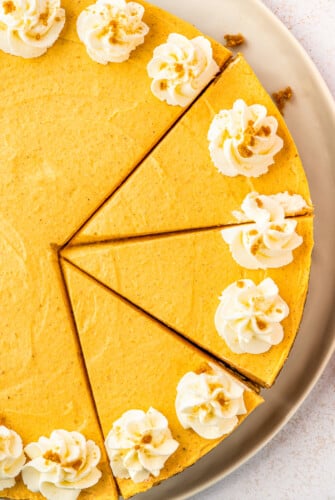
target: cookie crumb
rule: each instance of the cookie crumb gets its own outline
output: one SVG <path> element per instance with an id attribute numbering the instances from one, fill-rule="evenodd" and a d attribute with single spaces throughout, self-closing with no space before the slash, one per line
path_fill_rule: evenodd
<path id="1" fill-rule="evenodd" d="M 213 370 L 209 364 L 204 362 L 193 372 L 197 374 L 197 375 L 201 375 L 203 373 L 212 373 Z"/>
<path id="2" fill-rule="evenodd" d="M 43 458 L 46 460 L 61 464 L 62 463 L 61 458 L 58 453 L 57 453 L 52 450 L 49 450 L 44 453 Z"/>
<path id="3" fill-rule="evenodd" d="M 240 33 L 236 34 L 228 34 L 224 35 L 225 42 L 226 40 L 225 46 L 229 48 L 233 48 L 241 45 L 245 43 L 245 39 L 243 35 Z"/>
<path id="4" fill-rule="evenodd" d="M 293 94 L 292 88 L 289 86 L 284 89 L 279 91 L 272 94 L 273 99 L 281 114 L 283 114 L 286 103 L 288 101 L 292 98 Z"/>

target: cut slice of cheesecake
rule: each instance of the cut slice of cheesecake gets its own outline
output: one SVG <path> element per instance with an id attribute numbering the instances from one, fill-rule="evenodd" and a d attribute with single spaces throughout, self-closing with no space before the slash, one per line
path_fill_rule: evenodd
<path id="1" fill-rule="evenodd" d="M 122 495 L 126 498 L 145 490 L 188 467 L 216 446 L 226 435 L 212 439 L 202 437 L 191 428 L 183 428 L 177 416 L 175 405 L 178 383 L 189 372 L 199 373 L 208 371 L 208 364 L 222 370 L 231 378 L 231 373 L 212 359 L 168 329 L 125 301 L 103 286 L 67 262 L 63 262 L 64 273 L 93 394 L 104 434 L 108 436 L 114 423 L 128 410 L 141 410 L 145 412 L 151 407 L 160 412 L 166 417 L 172 436 L 179 444 L 178 448 L 168 459 L 157 477 L 150 476 L 146 481 L 135 482 L 129 478 L 117 479 Z M 249 387 L 245 386 L 244 399 L 245 411 L 241 413 L 236 421 L 236 426 L 254 409 L 262 402 L 262 397 Z"/>
<path id="2" fill-rule="evenodd" d="M 167 325 L 224 361 L 257 383 L 267 387 L 272 385 L 283 365 L 293 344 L 302 316 L 308 285 L 312 246 L 313 221 L 311 216 L 296 217 L 297 227 L 296 231 L 303 239 L 301 245 L 293 251 L 293 261 L 284 267 L 267 269 L 247 269 L 239 265 L 232 256 L 229 245 L 223 239 L 224 230 L 215 229 L 155 237 L 136 238 L 126 241 L 69 247 L 63 251 L 63 256 L 94 277 Z M 289 314 L 281 322 L 284 332 L 284 337 L 277 345 L 273 345 L 265 352 L 257 354 L 233 352 L 226 342 L 220 335 L 215 325 L 215 316 L 220 303 L 219 297 L 228 286 L 241 280 L 252 280 L 257 286 L 266 278 L 271 278 L 278 287 L 280 296 L 288 306 Z M 259 315 L 258 331 L 264 326 L 264 317 Z M 234 316 L 235 308 L 232 317 L 242 321 L 249 315 Z M 281 329 L 277 324 L 274 328 L 280 333 Z M 254 300 L 257 315 L 257 299 Z M 243 228 L 248 226 L 241 225 L 236 228 Z M 252 321 L 258 321 L 256 316 Z"/>
<path id="3" fill-rule="evenodd" d="M 280 113 L 243 57 L 239 55 L 197 101 L 189 111 L 116 192 L 88 222 L 72 241 L 73 244 L 176 231 L 195 228 L 210 227 L 236 223 L 231 211 L 238 209 L 246 195 L 251 191 L 256 191 L 262 194 L 284 191 L 300 194 L 308 205 L 311 203 L 307 181 L 295 144 Z M 274 116 L 278 122 L 278 135 L 283 141 L 283 147 L 274 157 L 274 164 L 269 167 L 269 172 L 256 178 L 240 175 L 232 177 L 223 174 L 215 167 L 210 155 L 207 136 L 213 117 L 223 109 L 230 110 L 238 99 L 242 99 L 249 105 L 260 104 L 266 107 L 269 115 Z M 308 213 L 311 209 L 307 207 L 293 215 Z"/>

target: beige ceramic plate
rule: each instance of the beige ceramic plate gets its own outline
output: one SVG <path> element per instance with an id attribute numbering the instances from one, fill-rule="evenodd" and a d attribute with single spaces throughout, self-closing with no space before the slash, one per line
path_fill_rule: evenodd
<path id="1" fill-rule="evenodd" d="M 234 470 L 264 446 L 284 425 L 297 409 L 317 381 L 335 347 L 335 324 L 333 310 L 335 283 L 335 225 L 332 220 L 335 213 L 335 170 L 331 160 L 335 158 L 335 107 L 330 93 L 310 59 L 290 33 L 266 7 L 258 0 L 151 0 L 156 4 L 195 24 L 204 32 L 222 42 L 224 34 L 242 32 L 249 42 L 242 50 L 263 84 L 270 93 L 291 84 L 296 98 L 288 105 L 285 117 L 298 147 L 307 173 L 316 210 L 315 229 L 315 246 L 309 294 L 300 331 L 288 361 L 273 388 L 263 392 L 266 401 L 236 432 L 213 451 L 192 467 L 148 492 L 137 497 L 146 500 L 176 499 L 186 498 L 209 486 Z"/>

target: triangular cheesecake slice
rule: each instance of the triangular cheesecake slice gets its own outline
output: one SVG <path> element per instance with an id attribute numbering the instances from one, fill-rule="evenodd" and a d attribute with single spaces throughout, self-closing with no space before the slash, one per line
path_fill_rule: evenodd
<path id="1" fill-rule="evenodd" d="M 261 396 L 208 356 L 70 264 L 63 261 L 63 269 L 92 390 L 113 468 L 123 497 L 128 498 L 181 471 L 212 449 L 234 428 L 255 408 L 262 402 Z M 239 392 L 229 401 L 228 392 L 223 392 L 220 380 L 225 380 L 232 391 Z"/>
<path id="2" fill-rule="evenodd" d="M 207 230 L 155 237 L 137 238 L 125 241 L 69 247 L 63 251 L 63 256 L 88 273 L 180 333 L 263 386 L 271 386 L 282 367 L 293 344 L 302 316 L 308 285 L 312 246 L 312 217 L 304 216 L 286 220 L 285 224 L 296 226 L 296 233 L 290 238 L 284 236 L 284 250 L 273 254 L 281 256 L 279 262 L 277 257 L 266 257 L 271 265 L 278 265 L 282 267 L 265 269 L 264 256 L 254 251 L 256 243 L 251 244 L 250 266 L 255 267 L 254 257 L 259 257 L 259 269 L 247 269 L 235 260 L 236 254 L 238 259 L 247 260 L 239 244 L 239 235 L 254 238 L 256 224 L 243 224 L 232 228 Z M 268 277 L 275 283 L 265 282 L 269 293 L 253 287 L 246 299 L 241 298 L 238 309 L 234 304 L 240 300 L 235 287 L 251 286 L 250 279 L 257 288 Z M 279 226 L 273 229 L 278 232 L 277 237 L 281 239 L 283 230 Z M 229 245 L 226 241 L 233 241 L 232 231 L 236 233 L 235 243 Z M 270 232 L 268 236 L 271 242 L 276 234 Z M 266 345 L 257 343 L 264 337 Z M 222 293 L 232 284 L 230 292 Z M 287 250 L 290 246 L 296 247 L 293 251 Z M 275 304 L 279 305 L 278 316 Z M 234 245 L 234 254 L 230 251 Z"/>
<path id="3" fill-rule="evenodd" d="M 291 215 L 300 215 L 311 211 L 309 191 L 303 167 L 293 140 L 281 115 L 243 56 L 239 55 L 207 90 L 187 113 L 120 188 L 87 223 L 71 242 L 73 244 L 176 231 L 194 228 L 209 227 L 236 223 L 231 211 L 238 209 L 246 195 L 251 191 L 267 194 L 280 191 L 300 194 L 306 201 L 306 205 Z M 270 160 L 275 162 L 268 167 L 268 172 L 256 177 L 250 177 L 225 169 L 223 174 L 215 165 L 217 152 L 215 140 L 211 159 L 210 144 L 207 136 L 214 118 L 222 109 L 228 112 L 218 120 L 219 132 L 225 122 L 227 130 L 218 141 L 234 132 L 235 136 L 227 152 L 220 142 L 217 149 L 221 155 L 227 154 L 230 163 L 236 162 L 236 156 L 250 164 L 254 160 L 257 169 L 271 151 L 276 151 L 282 147 Z M 241 100 L 248 106 L 261 105 L 265 107 L 269 116 L 261 119 L 268 125 L 261 126 L 256 136 L 249 135 L 247 123 L 244 137 L 251 145 L 241 144 L 234 149 L 234 143 L 239 141 L 238 124 L 249 112 Z M 265 109 L 255 106 L 252 111 L 258 114 L 257 121 Z M 270 130 L 275 130 L 274 119 L 279 123 L 277 133 L 270 134 Z M 258 148 L 263 148 L 264 155 L 257 154 Z M 248 147 L 255 147 L 255 155 Z M 234 106 L 233 119 L 230 114 Z"/>

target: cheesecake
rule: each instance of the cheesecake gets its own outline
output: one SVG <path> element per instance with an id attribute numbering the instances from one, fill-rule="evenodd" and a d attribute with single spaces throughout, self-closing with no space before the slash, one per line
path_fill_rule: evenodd
<path id="1" fill-rule="evenodd" d="M 233 60 L 228 50 L 186 22 L 148 3 L 119 0 L 41 0 L 28 7 L 18 0 L 0 1 L 0 62 L 2 70 L 0 140 L 0 282 L 2 297 L 0 352 L 0 496 L 15 499 L 117 499 L 120 492 L 125 499 L 144 491 L 190 466 L 224 440 L 263 401 L 259 387 L 271 387 L 282 368 L 298 332 L 307 292 L 313 242 L 313 210 L 307 181 L 296 147 L 281 115 L 241 53 Z"/>
<path id="2" fill-rule="evenodd" d="M 313 219 L 310 215 L 294 218 L 287 218 L 285 223 L 297 223 L 292 239 L 297 238 L 294 249 L 287 258 L 288 236 L 284 237 L 284 252 L 277 256 L 279 267 L 264 266 L 262 259 L 259 268 L 247 268 L 235 259 L 229 244 L 225 240 L 231 240 L 232 230 L 244 231 L 248 234 L 256 230 L 256 224 L 242 224 L 234 227 L 194 231 L 178 234 L 137 238 L 128 240 L 72 246 L 64 250 L 62 255 L 76 266 L 196 344 L 225 362 L 255 382 L 265 387 L 271 387 L 282 368 L 292 346 L 301 322 L 308 286 L 313 240 Z M 269 319 L 269 308 L 275 308 L 276 302 L 270 302 L 265 294 L 265 306 L 261 302 L 258 311 L 259 294 L 244 301 L 254 301 L 255 321 L 259 321 L 258 328 L 251 331 L 253 340 L 260 333 L 268 333 L 268 321 L 278 330 L 280 322 L 282 335 L 279 342 L 269 343 L 267 351 L 254 353 L 245 349 L 236 352 L 222 335 L 219 318 L 220 297 L 227 288 L 235 283 L 243 288 L 245 279 L 251 281 L 258 287 L 265 279 L 271 279 L 278 289 L 277 295 L 284 301 L 286 313 L 278 311 L 280 321 Z M 248 310 L 244 313 L 232 306 L 226 315 L 239 320 L 237 328 L 241 329 L 244 321 L 254 314 Z M 232 294 L 232 301 L 238 300 Z"/>
<path id="3" fill-rule="evenodd" d="M 172 130 L 140 165 L 127 180 L 88 221 L 74 237 L 71 244 L 91 243 L 97 241 L 116 239 L 232 224 L 236 222 L 231 212 L 238 210 L 245 196 L 252 191 L 267 194 L 282 192 L 297 193 L 305 199 L 307 206 L 291 215 L 301 215 L 311 212 L 311 203 L 307 179 L 296 147 L 282 116 L 242 55 L 238 55 Z M 276 145 L 271 143 L 272 138 L 281 143 L 281 147 L 271 159 L 272 163 L 265 172 L 257 177 L 246 176 L 243 170 L 236 176 L 225 175 L 215 164 L 215 151 L 208 136 L 215 135 L 215 117 L 222 118 L 222 113 L 231 115 L 233 109 L 236 115 L 246 113 L 245 107 L 262 107 L 261 112 L 268 112 L 267 125 L 260 127 L 255 146 L 262 141 L 266 143 L 268 129 L 278 127 L 275 134 L 269 136 L 269 151 Z M 242 152 L 242 158 L 250 163 L 259 157 L 262 162 L 268 151 L 265 145 L 265 154 L 246 157 L 251 151 Z M 227 132 L 236 125 L 228 124 Z M 242 143 L 236 147 L 240 149 L 246 146 Z"/>
<path id="4" fill-rule="evenodd" d="M 62 266 L 86 366 L 99 418 L 111 459 L 111 463 L 122 495 L 124 499 L 143 491 L 181 471 L 195 462 L 215 447 L 253 411 L 262 401 L 262 397 L 251 387 L 212 358 L 112 292 L 92 278 L 66 261 L 62 261 Z M 165 450 L 170 447 L 171 454 L 164 463 L 160 463 L 161 470 L 148 472 L 145 468 L 150 469 L 150 461 L 157 445 L 157 453 L 161 458 L 164 453 L 155 442 L 155 434 L 145 427 L 145 434 L 141 434 L 141 426 L 145 426 L 140 417 L 146 414 L 152 419 L 157 418 L 157 412 L 165 417 L 170 431 L 166 442 L 162 436 L 156 441 L 164 440 Z M 232 384 L 237 384 L 241 389 L 231 404 L 226 419 L 221 414 L 220 404 L 229 408 L 229 396 L 220 390 L 219 372 Z M 123 425 L 128 428 L 126 450 L 114 451 L 122 439 L 117 440 L 117 433 L 122 435 Z M 141 424 L 136 431 L 142 439 L 136 440 L 129 429 L 140 420 Z M 162 428 L 156 423 L 156 433 Z M 141 460 L 141 454 L 146 455 L 146 460 Z M 160 459 L 155 455 L 155 466 Z M 221 417 L 212 418 L 220 412 Z M 131 420 L 135 410 L 135 421 Z"/>

